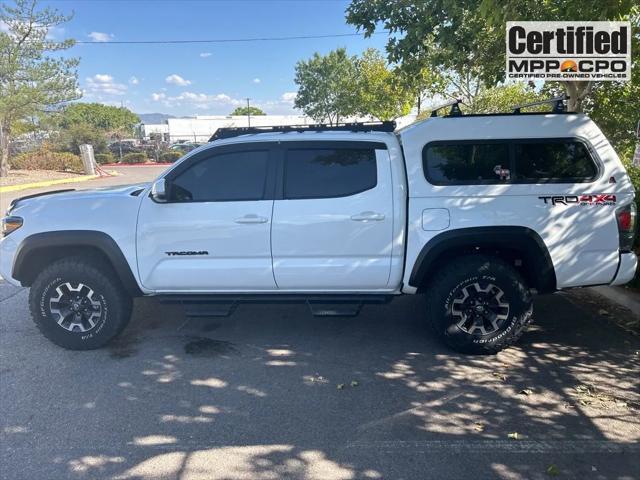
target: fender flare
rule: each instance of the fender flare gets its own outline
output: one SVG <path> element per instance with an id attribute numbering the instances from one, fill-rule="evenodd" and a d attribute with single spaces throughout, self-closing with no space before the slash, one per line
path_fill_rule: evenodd
<path id="1" fill-rule="evenodd" d="M 28 280 L 31 266 L 30 260 L 37 251 L 45 252 L 49 249 L 76 247 L 89 247 L 94 248 L 101 252 L 110 263 L 126 291 L 133 296 L 142 296 L 143 294 L 137 282 L 130 266 L 120 248 L 113 238 L 104 232 L 87 230 L 65 230 L 33 234 L 23 239 L 17 248 L 12 270 L 12 277 L 22 282 Z"/>
<path id="2" fill-rule="evenodd" d="M 409 280 L 409 286 L 418 287 L 423 285 L 434 267 L 439 257 L 448 251 L 469 248 L 491 249 L 495 248 L 519 252 L 535 274 L 533 284 L 541 294 L 556 291 L 556 279 L 555 270 L 548 250 L 542 238 L 532 229 L 520 226 L 492 226 L 490 227 L 474 227 L 451 230 L 438 234 L 425 244 L 416 259 Z"/>

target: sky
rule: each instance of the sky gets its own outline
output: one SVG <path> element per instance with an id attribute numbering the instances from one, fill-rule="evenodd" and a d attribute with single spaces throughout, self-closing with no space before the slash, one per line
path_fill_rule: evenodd
<path id="1" fill-rule="evenodd" d="M 384 51 L 387 35 L 375 35 L 367 40 L 361 35 L 351 37 L 262 42 L 195 44 L 117 44 L 112 42 L 139 40 L 197 40 L 300 36 L 357 33 L 356 27 L 346 24 L 344 12 L 349 3 L 345 0 L 42 0 L 39 4 L 54 7 L 66 14 L 74 13 L 73 19 L 50 33 L 55 39 L 72 38 L 78 41 L 97 41 L 97 44 L 77 44 L 68 53 L 81 59 L 78 74 L 84 101 L 126 106 L 136 113 L 165 113 L 180 116 L 229 114 L 238 106 L 246 105 L 246 98 L 269 114 L 292 114 L 295 95 L 294 70 L 297 60 L 309 58 L 316 51 L 323 54 L 339 47 L 346 47 L 350 54 L 358 54 L 370 46 Z"/>

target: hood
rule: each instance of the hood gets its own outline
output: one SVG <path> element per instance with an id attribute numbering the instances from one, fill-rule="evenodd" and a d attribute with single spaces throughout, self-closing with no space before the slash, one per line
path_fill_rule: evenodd
<path id="1" fill-rule="evenodd" d="M 24 196 L 13 200 L 8 209 L 7 213 L 11 212 L 16 207 L 38 202 L 47 202 L 53 199 L 80 199 L 99 198 L 132 195 L 136 195 L 140 193 L 150 185 L 150 183 L 141 183 L 139 184 L 114 186 L 83 190 L 65 189 L 57 190 Z"/>

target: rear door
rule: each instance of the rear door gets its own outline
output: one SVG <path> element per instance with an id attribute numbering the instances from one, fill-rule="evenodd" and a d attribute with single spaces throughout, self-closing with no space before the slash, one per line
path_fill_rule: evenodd
<path id="1" fill-rule="evenodd" d="M 389 282 L 393 233 L 393 203 L 390 158 L 385 144 L 369 142 L 322 141 L 318 142 L 282 142 L 282 171 L 274 205 L 272 232 L 272 248 L 274 276 L 279 289 L 328 291 L 333 290 L 348 291 L 386 289 Z"/>
<path id="2" fill-rule="evenodd" d="M 165 203 L 158 203 L 149 197 L 143 199 L 139 214 L 137 237 L 138 267 L 142 284 L 152 290 L 166 292 L 184 291 L 195 292 L 227 291 L 231 290 L 252 291 L 274 290 L 276 286 L 272 269 L 270 234 L 276 171 L 277 167 L 272 159 L 273 151 L 270 143 L 249 143 L 240 145 L 222 146 L 200 152 L 167 174 L 169 200 Z"/>

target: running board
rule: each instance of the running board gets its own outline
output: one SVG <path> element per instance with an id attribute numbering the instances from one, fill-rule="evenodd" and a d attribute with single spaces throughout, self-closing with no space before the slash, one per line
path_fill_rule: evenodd
<path id="1" fill-rule="evenodd" d="M 305 303 L 313 316 L 354 316 L 358 315 L 363 304 L 378 304 L 387 303 L 394 297 L 390 295 L 370 294 L 318 294 L 314 295 L 296 294 L 223 294 L 215 295 L 201 294 L 203 295 L 194 294 L 190 295 L 162 295 L 158 297 L 159 301 L 166 304 L 179 304 L 184 306 L 186 317 L 223 317 L 231 315 L 240 303 L 266 304 L 271 303 L 281 304 L 286 303 Z"/>

